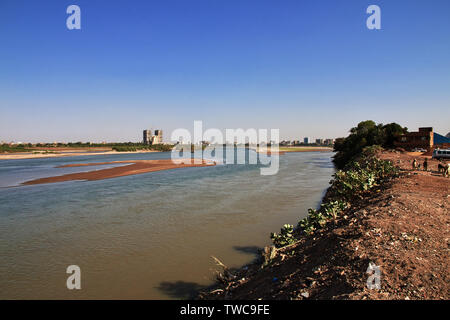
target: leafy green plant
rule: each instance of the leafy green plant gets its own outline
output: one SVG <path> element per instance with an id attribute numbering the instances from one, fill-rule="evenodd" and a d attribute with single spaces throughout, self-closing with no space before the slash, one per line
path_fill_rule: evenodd
<path id="1" fill-rule="evenodd" d="M 345 166 L 344 170 L 337 171 L 331 183 L 329 194 L 328 201 L 322 204 L 319 210 L 309 209 L 308 216 L 300 221 L 297 226 L 299 230 L 309 234 L 323 227 L 328 221 L 337 219 L 340 214 L 350 206 L 350 202 L 356 198 L 361 198 L 372 189 L 387 179 L 394 177 L 398 175 L 398 169 L 389 161 L 381 160 L 375 157 L 381 148 L 378 146 L 371 146 L 363 149 L 360 156 L 350 163 Z"/>
<path id="2" fill-rule="evenodd" d="M 321 209 L 324 213 L 327 218 L 329 218 L 336 219 L 340 213 L 344 210 L 349 207 L 348 203 L 342 200 L 335 200 L 337 201 L 332 201 L 325 203 L 321 205 Z"/>
<path id="3" fill-rule="evenodd" d="M 346 165 L 344 169 L 336 172 L 330 190 L 338 197 L 348 200 L 355 198 L 361 198 L 368 191 L 382 182 L 387 178 L 398 176 L 398 169 L 389 161 L 377 159 L 374 154 L 376 149 L 372 147 L 364 149 L 360 157 L 354 161 Z"/>
<path id="4" fill-rule="evenodd" d="M 308 210 L 308 216 L 300 221 L 297 226 L 297 228 L 308 234 L 312 233 L 317 230 L 323 228 L 329 221 L 337 218 L 339 214 L 350 205 L 346 202 L 341 200 L 335 200 L 337 201 L 332 201 L 322 204 L 319 210 L 311 209 Z"/>
<path id="5" fill-rule="evenodd" d="M 297 241 L 293 234 L 294 230 L 294 226 L 287 224 L 286 223 L 280 231 L 280 234 L 275 233 L 271 233 L 271 238 L 273 242 L 274 245 L 278 248 L 280 248 L 294 243 Z"/>

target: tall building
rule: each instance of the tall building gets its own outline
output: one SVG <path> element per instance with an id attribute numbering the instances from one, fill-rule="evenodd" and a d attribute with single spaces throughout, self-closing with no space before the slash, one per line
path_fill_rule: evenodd
<path id="1" fill-rule="evenodd" d="M 310 142 L 309 141 L 309 137 L 305 137 L 304 140 L 304 144 L 309 144 Z"/>
<path id="2" fill-rule="evenodd" d="M 162 140 L 163 136 L 161 135 L 163 134 L 162 130 L 158 129 L 160 130 L 155 130 L 155 136 L 154 134 L 152 144 L 162 144 L 163 141 Z"/>
<path id="3" fill-rule="evenodd" d="M 148 145 L 161 144 L 162 144 L 163 140 L 163 134 L 162 130 L 156 130 L 154 131 L 154 135 L 152 135 L 152 130 L 150 129 L 145 129 L 147 130 L 143 130 L 143 143 Z"/>
<path id="4" fill-rule="evenodd" d="M 147 130 L 143 130 L 143 143 L 146 144 L 152 144 L 152 138 L 151 129 L 145 129 Z"/>

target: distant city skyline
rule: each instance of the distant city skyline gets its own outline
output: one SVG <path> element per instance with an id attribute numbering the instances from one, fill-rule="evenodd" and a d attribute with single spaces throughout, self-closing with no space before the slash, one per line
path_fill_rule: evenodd
<path id="1" fill-rule="evenodd" d="M 382 12 L 381 30 L 370 30 L 366 28 L 367 7 L 374 2 L 364 0 L 254 1 L 222 0 L 116 1 L 112 2 L 79 0 L 73 2 L 57 0 L 38 2 L 2 0 L 0 9 L 0 141 L 45 142 L 107 141 L 112 142 L 141 141 L 143 128 L 161 128 L 164 132 L 164 141 L 168 141 L 173 130 L 180 128 L 192 130 L 194 120 L 202 120 L 206 128 L 280 129 L 280 140 L 326 139 L 347 136 L 350 128 L 365 120 L 386 123 L 396 122 L 413 130 L 423 127 L 433 127 L 436 132 L 445 135 L 450 131 L 450 58 L 450 18 L 450 0 L 420 0 L 376 1 Z M 66 26 L 66 7 L 76 3 L 81 9 L 81 30 L 68 30 Z"/>
<path id="2" fill-rule="evenodd" d="M 25 143 L 34 143 L 32 144 L 41 143 L 74 143 L 78 142 L 87 143 L 99 143 L 128 142 L 134 142 L 138 143 L 146 140 L 142 138 L 142 130 L 140 130 L 140 138 L 136 137 L 134 139 L 124 140 L 97 140 L 93 139 L 81 140 L 73 139 L 75 140 L 39 140 L 35 139 L 23 140 L 0 140 L 0 144 L 3 143 L 14 143 L 18 144 Z M 296 136 L 292 138 L 279 138 L 280 143 L 283 142 L 292 142 L 296 141 L 299 143 L 309 144 L 318 143 L 323 143 L 333 139 L 333 142 L 336 138 L 345 137 L 350 133 L 348 132 L 341 136 L 332 137 L 326 136 L 321 135 L 316 137 L 310 136 Z M 161 139 L 157 141 L 170 142 L 170 133 L 169 137 L 165 136 Z M 450 132 L 445 133 L 441 132 L 437 132 L 444 136 L 450 136 Z M 411 131 L 415 131 L 419 128 L 407 128 Z M 150 129 L 144 129 L 144 131 L 149 131 L 149 134 L 152 134 Z M 244 129 L 252 129 L 250 128 L 241 128 Z"/>

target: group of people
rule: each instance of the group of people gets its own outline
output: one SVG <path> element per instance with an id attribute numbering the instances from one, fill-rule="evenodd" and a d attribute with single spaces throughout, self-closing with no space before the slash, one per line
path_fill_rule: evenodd
<path id="1" fill-rule="evenodd" d="M 438 172 L 442 172 L 444 177 L 449 177 L 450 175 L 450 163 L 439 163 L 438 166 Z M 420 170 L 420 166 L 421 166 L 415 158 L 412 163 L 413 170 Z M 423 163 L 423 169 L 424 171 L 428 171 L 428 160 L 426 157 Z"/>

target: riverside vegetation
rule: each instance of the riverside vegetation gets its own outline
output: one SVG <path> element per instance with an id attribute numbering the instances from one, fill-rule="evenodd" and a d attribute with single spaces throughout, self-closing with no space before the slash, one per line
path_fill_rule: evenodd
<path id="1" fill-rule="evenodd" d="M 350 134 L 345 138 L 337 138 L 334 145 L 334 151 L 337 152 L 334 157 L 333 161 L 337 169 L 342 169 L 350 162 L 362 152 L 365 147 L 369 146 L 378 145 L 386 149 L 391 149 L 395 147 L 394 142 L 399 135 L 407 133 L 408 129 L 396 123 L 392 123 L 384 125 L 382 124 L 377 124 L 373 121 L 369 120 L 360 122 L 356 127 L 350 129 Z"/>
<path id="2" fill-rule="evenodd" d="M 347 167 L 355 167 L 355 171 L 366 177 L 362 183 L 349 183 L 352 187 L 334 191 L 334 183 L 329 189 L 319 210 L 334 212 L 337 218 L 331 218 L 324 224 L 313 231 L 308 232 L 299 227 L 289 226 L 283 229 L 287 239 L 281 246 L 266 246 L 256 261 L 241 268 L 230 270 L 222 282 L 199 296 L 204 299 L 252 300 L 261 299 L 301 300 L 306 299 L 373 299 L 378 300 L 449 299 L 448 250 L 449 196 L 448 179 L 438 173 L 438 160 L 429 160 L 429 171 L 411 169 L 411 163 L 416 156 L 400 150 L 383 150 L 375 154 L 376 159 L 383 161 L 388 167 L 375 165 L 380 161 L 364 161 L 372 168 L 378 166 L 378 178 L 372 179 L 368 173 L 363 173 L 361 164 L 353 166 L 350 162 Z M 380 288 L 372 288 L 368 286 L 371 265 L 379 266 L 381 277 Z M 338 204 L 330 203 L 336 194 L 341 194 L 340 200 L 351 205 L 342 211 Z M 376 152 L 379 147 L 368 147 L 364 153 Z M 395 163 L 396 170 L 389 169 Z"/>
<path id="3" fill-rule="evenodd" d="M 275 233 L 271 233 L 271 238 L 276 248 L 281 248 L 296 243 L 300 234 L 312 234 L 317 230 L 322 229 L 326 224 L 335 220 L 349 208 L 353 200 L 362 198 L 371 191 L 371 189 L 378 186 L 387 180 L 398 176 L 398 170 L 390 161 L 377 159 L 375 155 L 383 149 L 379 146 L 370 146 L 364 148 L 361 154 L 348 163 L 343 169 L 336 172 L 324 200 L 319 209 L 309 209 L 307 217 L 299 221 L 297 227 L 287 224 L 284 225 L 279 234 Z"/>
<path id="4" fill-rule="evenodd" d="M 297 241 L 296 235 L 304 233 L 309 234 L 324 227 L 327 223 L 334 220 L 347 209 L 351 206 L 351 202 L 356 199 L 361 199 L 373 188 L 388 179 L 398 176 L 398 169 L 389 161 L 377 159 L 376 154 L 384 148 L 392 148 L 397 136 L 407 132 L 407 128 L 395 123 L 385 125 L 369 120 L 360 122 L 357 126 L 351 129 L 349 137 L 336 139 L 334 147 L 335 155 L 333 161 L 338 170 L 334 175 L 331 185 L 319 209 L 309 209 L 307 217 L 298 222 L 297 228 L 286 223 L 278 234 L 272 232 L 270 236 L 274 245 L 278 248 L 293 244 Z"/>
<path id="5" fill-rule="evenodd" d="M 366 120 L 351 129 L 349 137 L 336 139 L 334 162 L 337 170 L 319 208 L 308 210 L 308 215 L 295 225 L 285 224 L 278 233 L 269 234 L 274 245 L 265 247 L 259 259 L 232 274 L 226 269 L 216 277 L 223 286 L 207 293 L 200 293 L 201 299 L 236 298 L 249 299 L 249 297 L 284 297 L 309 298 L 311 293 L 301 293 L 304 287 L 314 288 L 317 283 L 310 277 L 322 274 L 323 270 L 314 265 L 348 258 L 336 253 L 343 249 L 332 230 L 355 224 L 355 211 L 362 207 L 376 195 L 382 195 L 388 187 L 401 176 L 400 170 L 389 160 L 384 160 L 379 157 L 383 150 L 391 148 L 397 135 L 404 133 L 408 130 L 395 123 L 385 125 Z M 332 281 L 328 280 L 323 282 L 330 286 L 330 292 L 321 294 L 322 297 L 334 296 L 336 290 L 341 290 L 341 284 L 345 287 L 349 284 L 336 279 Z M 356 266 L 346 261 L 340 268 L 352 269 Z M 291 262 L 294 256 L 303 263 Z M 296 285 L 292 282 L 294 278 L 301 282 Z M 314 266 L 312 274 L 309 269 Z M 283 282 L 279 277 L 284 275 Z M 339 271 L 340 278 L 343 271 Z"/>

